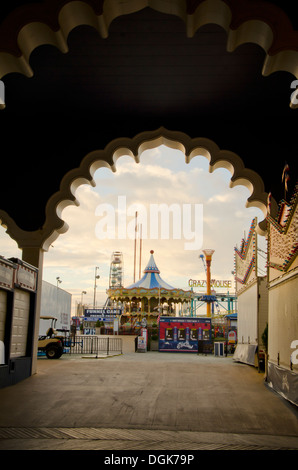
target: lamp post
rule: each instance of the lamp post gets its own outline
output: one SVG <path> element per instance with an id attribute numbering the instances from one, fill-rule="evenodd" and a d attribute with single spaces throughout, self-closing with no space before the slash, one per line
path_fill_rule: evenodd
<path id="1" fill-rule="evenodd" d="M 59 315 L 58 314 L 58 287 L 61 282 L 62 284 L 62 280 L 60 280 L 60 277 L 56 277 L 57 284 L 56 295 L 56 309 L 55 316 Z"/>
<path id="2" fill-rule="evenodd" d="M 81 296 L 81 304 L 83 304 L 83 295 L 88 293 L 86 291 L 82 291 Z"/>
<path id="3" fill-rule="evenodd" d="M 83 309 L 84 311 L 83 306 L 83 295 L 88 293 L 86 291 L 82 291 L 81 296 L 81 314 L 83 317 Z"/>
<path id="4" fill-rule="evenodd" d="M 159 313 L 158 317 L 160 320 L 161 312 L 161 297 L 160 286 L 159 288 L 159 300 L 158 311 L 158 315 Z"/>
<path id="5" fill-rule="evenodd" d="M 202 251 L 205 255 L 206 263 L 206 267 L 207 287 L 207 296 L 210 296 L 211 294 L 211 264 L 212 256 L 215 250 L 210 249 L 206 249 Z M 209 300 L 207 300 L 207 317 L 211 317 L 211 304 Z"/>
<path id="6" fill-rule="evenodd" d="M 99 268 L 100 267 L 95 267 L 95 275 L 94 290 L 94 295 L 93 308 L 95 308 L 96 304 L 96 280 L 100 278 L 100 277 L 101 276 L 97 275 L 97 271 Z"/>

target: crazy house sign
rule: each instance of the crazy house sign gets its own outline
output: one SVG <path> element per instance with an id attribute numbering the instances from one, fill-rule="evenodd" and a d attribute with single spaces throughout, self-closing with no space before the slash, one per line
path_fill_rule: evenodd
<path id="1" fill-rule="evenodd" d="M 210 287 L 213 288 L 231 288 L 232 286 L 232 281 L 230 280 L 218 280 L 212 279 L 210 282 Z M 188 283 L 189 287 L 207 287 L 207 281 L 205 280 L 197 280 L 189 279 Z"/>

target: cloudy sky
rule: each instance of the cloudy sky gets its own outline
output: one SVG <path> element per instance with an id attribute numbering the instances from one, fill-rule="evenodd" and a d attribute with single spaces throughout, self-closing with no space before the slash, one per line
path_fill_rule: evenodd
<path id="1" fill-rule="evenodd" d="M 63 211 L 62 216 L 69 226 L 69 230 L 55 241 L 49 251 L 45 253 L 43 279 L 55 285 L 57 275 L 63 281 L 59 286 L 72 294 L 73 315 L 76 303 L 81 301 L 82 290 L 87 292 L 83 298 L 86 304 L 93 305 L 95 266 L 98 274 L 96 300 L 97 306 L 102 306 L 106 299 L 106 291 L 108 287 L 111 256 L 114 251 L 123 252 L 124 268 L 124 287 L 133 283 L 134 271 L 134 235 L 135 211 L 138 210 L 138 219 L 142 226 L 142 255 L 141 262 L 142 274 L 150 256 L 150 250 L 154 250 L 155 261 L 161 272 L 161 277 L 172 286 L 188 290 L 188 279 L 205 279 L 204 266 L 199 256 L 205 248 L 215 249 L 212 262 L 212 278 L 220 280 L 233 280 L 234 248 L 248 232 L 253 218 L 264 219 L 260 209 L 244 207 L 250 192 L 244 187 L 229 188 L 231 175 L 227 170 L 219 169 L 212 174 L 208 172 L 209 163 L 205 157 L 195 157 L 189 164 L 185 164 L 185 155 L 179 151 L 162 146 L 143 153 L 137 165 L 131 157 L 122 157 L 118 160 L 116 174 L 104 168 L 98 170 L 95 175 L 96 187 L 85 185 L 79 187 L 76 196 L 80 203 L 80 207 L 70 206 Z M 160 219 L 157 220 L 154 211 L 161 203 L 167 208 L 174 208 L 175 221 L 180 220 L 181 235 L 169 224 L 169 233 L 162 232 Z M 21 254 L 16 245 L 0 226 L 0 254 L 6 257 L 16 256 L 21 258 Z M 264 238 L 259 236 L 259 247 L 265 250 Z M 137 255 L 137 280 L 139 272 L 139 241 Z M 149 232 L 154 228 L 159 230 L 157 235 Z M 173 220 L 166 217 L 162 220 Z"/>

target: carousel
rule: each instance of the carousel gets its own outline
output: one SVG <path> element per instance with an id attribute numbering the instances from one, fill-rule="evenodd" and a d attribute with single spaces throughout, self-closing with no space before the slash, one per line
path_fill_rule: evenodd
<path id="1" fill-rule="evenodd" d="M 121 326 L 125 325 L 133 327 L 141 324 L 145 322 L 148 326 L 157 323 L 159 315 L 178 316 L 188 316 L 190 311 L 192 291 L 187 291 L 173 287 L 167 283 L 161 278 L 160 273 L 153 256 L 154 251 L 151 249 L 149 261 L 144 271 L 144 275 L 140 280 L 125 288 L 121 287 L 108 289 L 107 292 L 111 305 L 121 306 L 123 310 L 121 318 Z"/>

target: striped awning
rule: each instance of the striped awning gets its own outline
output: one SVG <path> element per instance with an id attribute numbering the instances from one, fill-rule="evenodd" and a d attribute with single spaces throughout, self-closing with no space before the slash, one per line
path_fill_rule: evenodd
<path id="1" fill-rule="evenodd" d="M 141 288 L 150 289 L 157 288 L 171 290 L 176 289 L 170 285 L 163 280 L 160 276 L 160 272 L 155 262 L 153 255 L 153 249 L 150 252 L 151 255 L 148 263 L 144 271 L 144 276 L 140 280 L 126 288 L 128 289 Z"/>

